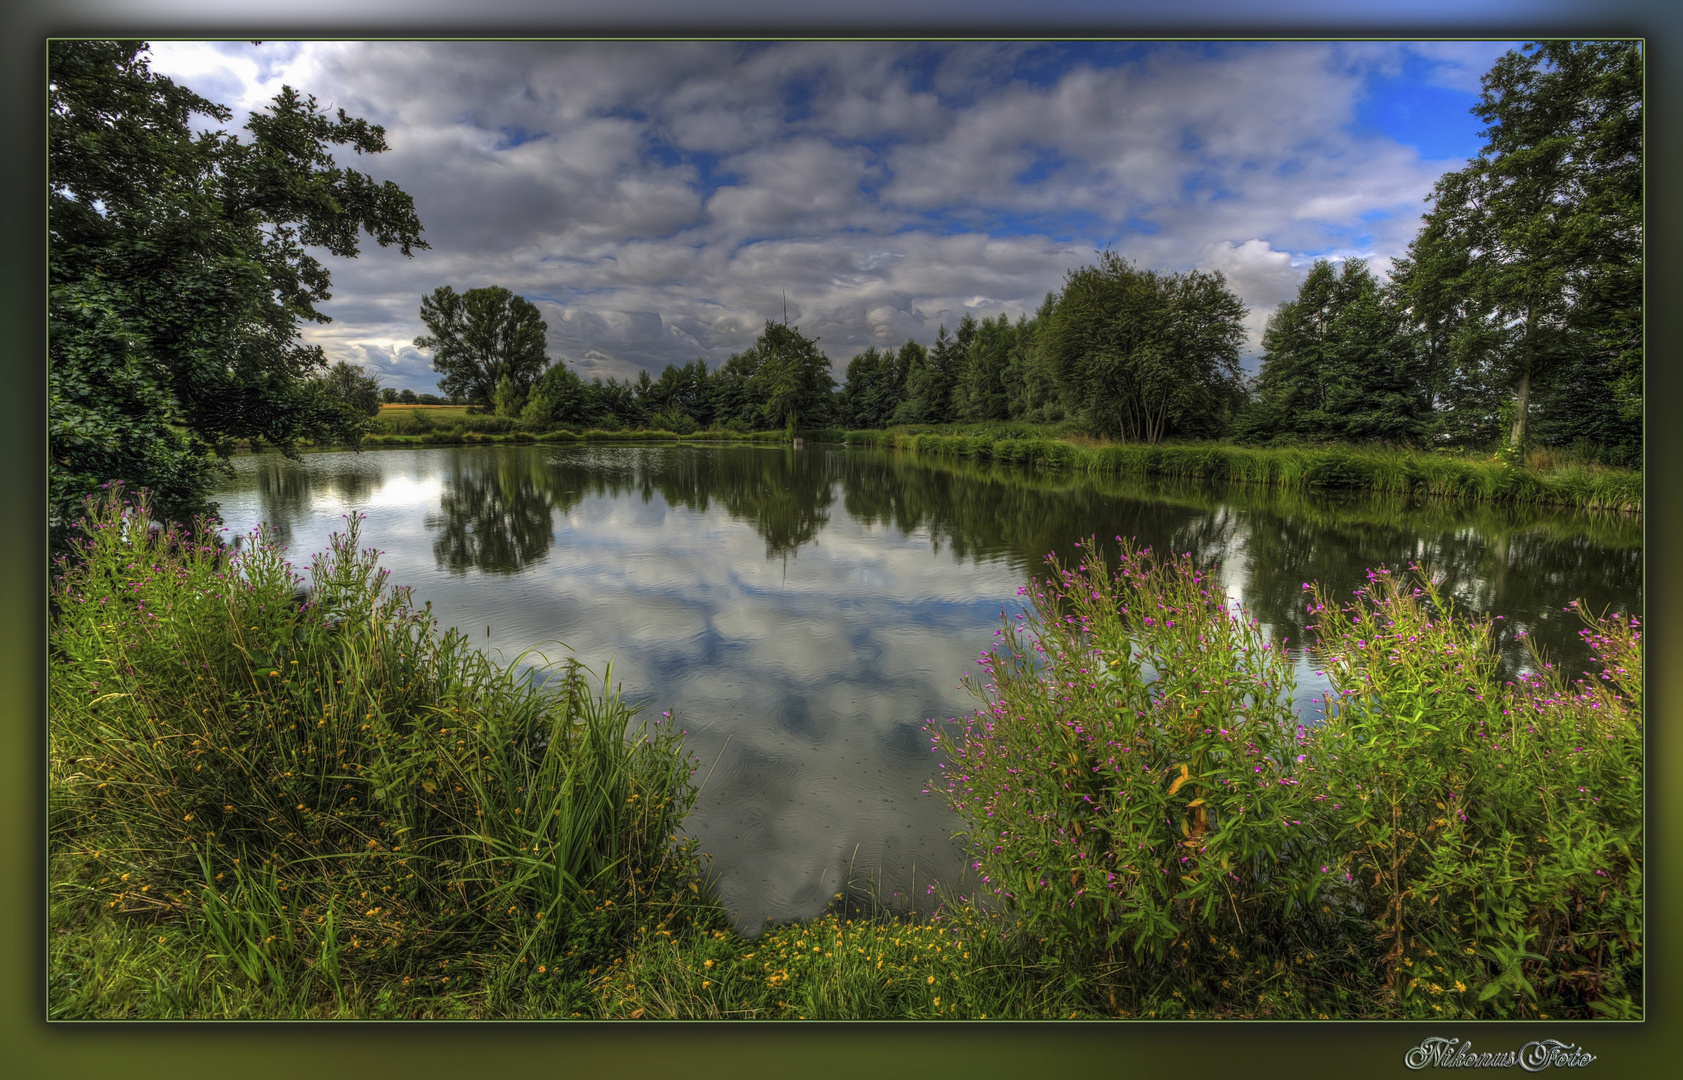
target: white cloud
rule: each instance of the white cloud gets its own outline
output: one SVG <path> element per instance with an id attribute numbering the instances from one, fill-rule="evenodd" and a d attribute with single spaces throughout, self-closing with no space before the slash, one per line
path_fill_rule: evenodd
<path id="1" fill-rule="evenodd" d="M 394 384 L 429 390 L 437 378 L 413 347 L 420 298 L 439 286 L 504 285 L 538 303 L 550 325 L 550 347 L 589 374 L 626 376 L 703 356 L 716 366 L 784 310 L 841 366 L 859 349 L 932 338 L 967 312 L 1026 314 L 1105 244 L 1145 266 L 1167 270 L 1220 265 L 1250 307 L 1253 342 L 1267 313 L 1315 255 L 1370 255 L 1377 270 L 1407 247 L 1441 163 L 1422 162 L 1414 148 L 1353 131 L 1352 116 L 1368 72 L 1403 69 L 1410 53 L 1428 60 L 1431 80 L 1463 89 L 1504 48 L 1483 43 L 1290 43 L 1150 46 L 1108 66 L 1060 61 L 1054 44 L 780 43 L 263 43 L 159 43 L 153 67 L 239 110 L 262 106 L 283 82 L 386 127 L 389 153 L 344 161 L 412 194 L 431 249 L 410 260 L 367 244 L 357 260 L 325 259 L 334 277 L 331 324 L 303 330 L 331 356 L 378 368 Z M 1033 62 L 1052 78 L 1018 79 L 1017 64 Z"/>

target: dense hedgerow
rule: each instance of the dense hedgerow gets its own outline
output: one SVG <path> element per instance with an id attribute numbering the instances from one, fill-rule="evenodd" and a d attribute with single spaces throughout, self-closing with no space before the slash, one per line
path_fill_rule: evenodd
<path id="1" fill-rule="evenodd" d="M 1190 563 L 1123 547 L 1114 571 L 1090 540 L 1076 563 L 1027 588 L 1033 614 L 1004 626 L 974 690 L 985 704 L 955 732 L 931 729 L 950 757 L 943 786 L 965 823 L 977 872 L 1078 977 L 1124 984 L 1131 999 L 1172 992 L 1185 1008 L 1231 1009 L 1231 975 L 1290 953 L 1309 983 L 1351 995 L 1349 1016 L 1640 1016 L 1642 952 L 1641 655 L 1639 623 L 1626 615 L 1594 619 L 1585 633 L 1605 670 L 1570 685 L 1539 657 L 1537 672 L 1511 684 L 1498 681 L 1488 622 L 1458 617 L 1423 575 L 1375 571 L 1350 602 L 1335 604 L 1318 587 L 1304 585 L 1334 693 L 1320 723 L 1290 714 L 1292 672 L 1284 650 L 1227 601 L 1218 580 Z"/>

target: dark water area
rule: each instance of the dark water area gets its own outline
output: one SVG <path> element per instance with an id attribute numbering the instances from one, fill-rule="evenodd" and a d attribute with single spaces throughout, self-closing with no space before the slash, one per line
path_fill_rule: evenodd
<path id="1" fill-rule="evenodd" d="M 715 890 L 743 929 L 818 915 L 837 895 L 874 893 L 894 910 L 928 909 L 932 889 L 968 892 L 957 820 L 927 785 L 936 768 L 923 723 L 976 708 L 958 682 L 990 645 L 1001 618 L 1022 611 L 1018 589 L 1085 536 L 1122 537 L 1218 566 L 1226 591 L 1295 651 L 1298 707 L 1312 720 L 1326 684 L 1316 674 L 1302 584 L 1316 580 L 1347 596 L 1374 566 L 1424 565 L 1463 610 L 1499 616 L 1497 642 L 1509 674 L 1531 665 L 1522 630 L 1572 673 L 1591 663 L 1567 604 L 1640 611 L 1642 558 L 1640 518 L 1070 474 L 830 447 L 618 446 L 463 447 L 239 458 L 233 483 L 217 497 L 234 535 L 268 522 L 301 570 L 353 511 L 365 515 L 364 542 L 383 551 L 382 565 L 441 618 L 508 661 L 574 656 L 612 679 L 649 719 L 671 710 L 688 733 L 703 790 L 687 827 L 710 857 Z"/>

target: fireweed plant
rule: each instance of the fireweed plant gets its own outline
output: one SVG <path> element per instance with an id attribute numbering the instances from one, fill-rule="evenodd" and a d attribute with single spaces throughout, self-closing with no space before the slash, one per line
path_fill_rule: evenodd
<path id="1" fill-rule="evenodd" d="M 939 784 L 963 820 L 975 871 L 990 894 L 1038 937 L 1069 985 L 1127 1015 L 1252 1015 L 1258 984 L 1299 1001 L 1272 1014 L 1438 1017 L 1641 1016 L 1641 654 L 1639 621 L 1626 615 L 1592 619 L 1583 633 L 1605 670 L 1570 684 L 1540 655 L 1534 673 L 1510 684 L 1497 680 L 1490 621 L 1461 618 L 1422 572 L 1374 571 L 1347 603 L 1304 585 L 1332 690 L 1321 719 L 1294 714 L 1289 656 L 1189 556 L 1161 557 L 1118 538 L 1120 557 L 1114 570 L 1091 538 L 1071 568 L 1049 556 L 1050 574 L 1024 588 L 1030 611 L 1004 623 L 969 687 L 984 706 L 954 727 L 930 726 L 935 748 L 946 751 Z"/>
<path id="2" fill-rule="evenodd" d="M 237 552 L 220 543 L 210 520 L 184 531 L 151 529 L 148 502 L 115 489 L 87 506 L 80 557 L 62 563 L 54 588 L 49 691 L 49 839 L 56 902 L 101 909 L 201 943 L 204 956 L 273 998 L 344 997 L 348 982 L 373 980 L 438 989 L 523 978 L 528 968 L 586 964 L 616 933 L 687 892 L 697 873 L 692 847 L 675 836 L 693 798 L 690 764 L 670 717 L 627 730 L 634 711 L 575 662 L 516 673 L 475 652 L 458 632 L 439 633 L 429 607 L 414 608 L 408 589 L 388 587 L 373 550 L 359 550 L 357 516 L 310 566 L 308 602 L 298 603 L 296 576 L 269 534 L 259 531 Z M 474 964 L 474 953 L 506 955 L 507 965 Z"/>
<path id="3" fill-rule="evenodd" d="M 1373 570 L 1350 602 L 1334 603 L 1319 587 L 1305 590 L 1332 686 L 1325 724 L 1314 734 L 1320 765 L 1313 793 L 1333 896 L 1372 925 L 1380 967 L 1403 1015 L 1640 1017 L 1642 993 L 1642 660 L 1640 622 L 1629 616 L 1588 617 L 1581 633 L 1603 670 L 1570 683 L 1534 649 L 1533 671 L 1508 684 L 1496 678 L 1492 620 L 1460 619 L 1424 574 Z"/>

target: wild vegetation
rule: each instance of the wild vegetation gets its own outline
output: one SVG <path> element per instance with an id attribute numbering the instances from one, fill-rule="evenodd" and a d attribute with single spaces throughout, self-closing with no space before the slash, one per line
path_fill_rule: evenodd
<path id="1" fill-rule="evenodd" d="M 1122 546 L 1114 572 L 1096 545 L 1030 588 L 1029 620 L 1005 624 L 974 689 L 983 707 L 960 727 L 930 726 L 987 895 L 950 898 L 923 924 L 852 911 L 742 939 L 706 893 L 693 845 L 678 838 L 693 789 L 673 716 L 638 723 L 609 687 L 573 663 L 523 672 L 491 663 L 392 588 L 351 525 L 310 568 L 308 591 L 264 534 L 232 553 L 207 521 L 191 533 L 146 528 L 151 508 L 118 492 L 90 504 L 78 560 L 65 562 L 56 589 L 49 733 L 50 1010 L 54 1016 L 1062 1017 L 1075 1016 L 1640 1016 L 1641 1006 L 1641 652 L 1639 623 L 1621 614 L 1590 621 L 1585 633 L 1605 672 L 1570 686 L 1552 666 L 1506 683 L 1496 676 L 1488 624 L 1456 615 L 1425 580 L 1378 569 L 1351 602 L 1303 586 L 1336 697 L 1319 727 L 1290 714 L 1290 666 L 1205 569 Z"/>
<path id="2" fill-rule="evenodd" d="M 286 89 L 249 121 L 250 142 L 189 123 L 231 112 L 149 72 L 139 42 L 55 41 L 49 47 L 49 520 L 61 553 L 50 600 L 48 1012 L 55 1017 L 303 1016 L 814 1017 L 1640 1017 L 1642 1013 L 1642 653 L 1639 621 L 1625 612 L 1585 619 L 1601 672 L 1571 684 L 1541 656 L 1522 678 L 1499 678 L 1487 624 L 1454 611 L 1414 569 L 1376 567 L 1351 599 L 1302 584 L 1333 695 L 1319 726 L 1288 713 L 1290 674 L 1281 653 L 1201 565 L 1093 542 L 1026 591 L 1033 611 L 986 656 L 975 716 L 929 730 L 988 893 L 955 897 L 924 925 L 844 912 L 745 941 L 730 930 L 680 829 L 693 794 L 676 719 L 634 716 L 603 671 L 494 665 L 387 581 L 351 524 L 301 578 L 261 532 L 236 553 L 200 513 L 236 440 L 296 453 L 301 443 L 819 436 L 931 454 L 1119 473 L 1635 509 L 1641 444 L 1641 54 L 1634 42 L 1547 42 L 1507 54 L 1484 79 L 1485 152 L 1437 185 L 1424 229 L 1384 284 L 1357 261 L 1318 264 L 1270 321 L 1259 375 L 1245 384 L 1235 368 L 1241 306 L 1218 274 L 1145 271 L 1109 253 L 1070 274 L 1032 317 L 964 319 L 933 342 L 854 355 L 839 388 L 818 342 L 779 322 L 713 372 L 702 362 L 592 383 L 543 355 L 537 309 L 506 290 L 435 291 L 422 313 L 447 395 L 474 411 L 445 425 L 419 408 L 384 421 L 369 379 L 297 340 L 300 320 L 322 321 L 330 275 L 304 244 L 353 258 L 362 232 L 407 254 L 426 247 L 408 195 L 332 163 L 333 146 L 380 153 L 383 130 Z"/>
<path id="3" fill-rule="evenodd" d="M 388 588 L 374 551 L 359 549 L 356 517 L 301 578 L 262 532 L 233 553 L 206 519 L 191 531 L 148 529 L 153 508 L 116 490 L 89 505 L 77 560 L 65 561 L 53 594 L 49 807 L 56 923 L 61 928 L 109 918 L 188 948 L 179 963 L 222 965 L 232 982 L 217 982 L 218 994 L 253 988 L 286 1010 L 346 999 L 347 987 L 419 984 L 477 992 L 525 973 L 485 958 L 535 956 L 584 965 L 630 923 L 683 894 L 695 879 L 693 852 L 674 838 L 693 795 L 679 729 L 663 717 L 628 731 L 633 715 L 610 686 L 570 660 L 544 669 L 495 666 L 456 633 L 439 634 L 428 607 L 415 607 L 406 588 Z M 76 972 L 59 970 L 53 994 L 77 999 Z"/>
<path id="4" fill-rule="evenodd" d="M 250 117 L 248 142 L 222 130 L 194 133 L 194 115 L 227 121 L 231 111 L 149 71 L 141 42 L 55 40 L 49 44 L 49 208 L 48 506 L 55 539 L 63 539 L 84 498 L 112 479 L 148 486 L 160 514 L 181 522 L 209 507 L 209 492 L 224 476 L 220 464 L 235 440 L 253 440 L 291 454 L 300 440 L 353 438 L 371 408 L 366 400 L 344 396 L 320 349 L 298 340 L 300 323 L 328 321 L 317 305 L 329 298 L 330 273 L 304 245 L 354 258 L 361 232 L 408 255 L 425 247 L 410 197 L 395 186 L 334 165 L 334 146 L 372 155 L 386 150 L 383 128 L 339 112 L 336 118 L 289 86 Z"/>

